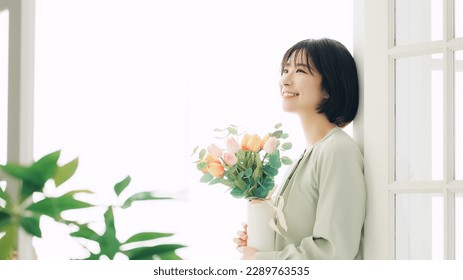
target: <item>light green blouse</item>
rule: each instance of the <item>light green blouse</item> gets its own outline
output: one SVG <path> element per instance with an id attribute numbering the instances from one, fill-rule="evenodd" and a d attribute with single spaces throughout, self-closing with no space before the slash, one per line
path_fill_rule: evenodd
<path id="1" fill-rule="evenodd" d="M 284 235 L 276 234 L 274 251 L 268 252 L 256 252 L 256 259 L 362 259 L 363 227 L 365 216 L 366 194 L 363 170 L 363 157 L 355 141 L 340 128 L 335 127 L 311 148 L 307 150 L 299 161 L 294 163 L 282 180 L 286 183 L 281 188 L 279 193 L 284 199 L 285 205 L 283 209 L 288 228 Z"/>

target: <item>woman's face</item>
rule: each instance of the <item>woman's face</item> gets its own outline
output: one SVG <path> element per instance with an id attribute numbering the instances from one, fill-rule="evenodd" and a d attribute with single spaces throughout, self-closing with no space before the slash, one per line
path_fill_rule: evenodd
<path id="1" fill-rule="evenodd" d="M 301 51 L 298 55 L 294 54 L 291 55 L 283 69 L 280 81 L 280 92 L 283 102 L 283 109 L 284 111 L 297 113 L 302 115 L 318 113 L 317 108 L 324 98 L 328 98 L 328 94 L 322 89 L 322 77 L 312 65 L 309 72 L 309 65 L 307 65 L 307 60 L 305 52 Z"/>

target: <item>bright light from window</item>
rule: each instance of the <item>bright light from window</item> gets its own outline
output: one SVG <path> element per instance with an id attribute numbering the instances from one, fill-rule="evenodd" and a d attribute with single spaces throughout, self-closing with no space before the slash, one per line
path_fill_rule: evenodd
<path id="1" fill-rule="evenodd" d="M 156 211 L 141 205 L 132 212 L 121 215 L 125 222 L 120 235 L 127 238 L 134 229 L 175 232 L 174 240 L 189 246 L 179 254 L 188 259 L 230 259 L 238 257 L 232 239 L 242 223 L 245 209 L 243 202 L 233 199 L 222 186 L 206 186 L 199 183 L 200 174 L 196 171 L 190 154 L 195 146 L 207 144 L 211 140 L 213 128 L 227 126 L 232 123 L 251 131 L 266 132 L 277 122 L 282 122 L 294 145 L 292 157 L 302 153 L 304 145 L 298 119 L 281 111 L 278 89 L 280 59 L 286 49 L 298 41 L 307 38 L 330 37 L 342 42 L 352 51 L 352 1 L 337 0 L 325 1 L 292 0 L 284 1 L 223 1 L 201 0 L 152 1 L 144 0 L 123 1 L 107 0 L 51 0 L 37 2 L 36 43 L 36 95 L 35 158 L 61 148 L 65 159 L 80 156 L 80 168 L 70 184 L 92 188 L 102 193 L 130 173 L 133 179 L 132 185 L 140 189 L 159 191 L 179 197 L 174 208 L 167 205 L 164 211 Z M 62 248 L 49 248 L 53 241 L 41 240 L 36 242 L 40 259 L 55 258 Z"/>
<path id="2" fill-rule="evenodd" d="M 8 32 L 9 24 L 9 14 L 7 10 L 3 10 L 5 11 L 0 11 L 0 164 L 6 163 L 7 149 L 7 116 L 8 112 L 7 108 L 8 100 L 8 46 L 9 42 L 8 38 L 9 30 Z"/>

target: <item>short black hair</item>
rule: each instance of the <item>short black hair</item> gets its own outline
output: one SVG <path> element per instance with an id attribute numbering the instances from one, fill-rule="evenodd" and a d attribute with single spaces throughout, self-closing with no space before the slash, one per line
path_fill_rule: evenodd
<path id="1" fill-rule="evenodd" d="M 351 54 L 343 44 L 335 40 L 326 38 L 320 39 L 309 39 L 298 42 L 288 50 L 284 55 L 281 64 L 281 70 L 282 74 L 286 64 L 293 54 L 297 56 L 305 54 L 307 59 L 307 65 L 314 66 L 318 72 L 322 77 L 322 87 L 328 93 L 329 98 L 324 100 L 317 108 L 319 113 L 325 114 L 330 122 L 342 127 L 348 125 L 355 117 L 357 113 L 359 102 L 359 88 L 356 64 Z"/>

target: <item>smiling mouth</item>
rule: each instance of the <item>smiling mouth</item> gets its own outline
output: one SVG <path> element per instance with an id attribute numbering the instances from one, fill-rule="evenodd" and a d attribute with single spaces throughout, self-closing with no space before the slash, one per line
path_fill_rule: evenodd
<path id="1" fill-rule="evenodd" d="M 282 97 L 292 97 L 299 96 L 299 95 L 298 93 L 290 92 L 282 92 Z"/>

